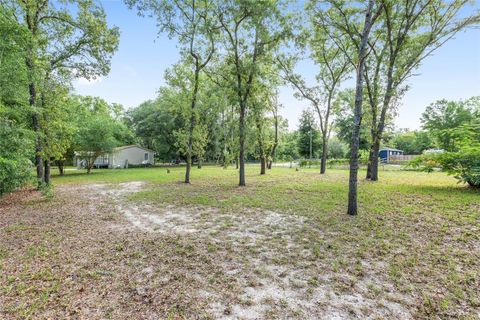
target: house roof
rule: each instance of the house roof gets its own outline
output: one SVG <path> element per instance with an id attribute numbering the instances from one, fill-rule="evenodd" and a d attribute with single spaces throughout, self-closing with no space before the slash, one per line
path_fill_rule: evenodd
<path id="1" fill-rule="evenodd" d="M 403 150 L 401 150 L 393 148 L 387 147 L 383 147 L 385 148 L 380 148 L 379 152 L 380 151 L 385 150 L 392 151 L 396 151 L 403 152 Z"/>
<path id="2" fill-rule="evenodd" d="M 113 149 L 115 151 L 119 151 L 135 147 L 141 149 L 152 152 L 156 152 L 155 151 L 147 148 L 141 147 L 137 145 L 127 145 L 125 146 L 117 147 Z"/>

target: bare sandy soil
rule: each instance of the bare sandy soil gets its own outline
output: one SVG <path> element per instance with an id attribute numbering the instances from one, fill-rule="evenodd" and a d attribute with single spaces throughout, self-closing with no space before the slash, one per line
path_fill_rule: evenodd
<path id="1" fill-rule="evenodd" d="M 54 200 L 42 200 L 37 193 L 29 191 L 16 193 L 3 198 L 0 203 L 0 319 L 26 318 L 45 319 L 161 319 L 165 318 L 264 319 L 412 319 L 412 297 L 405 293 L 399 293 L 388 279 L 382 264 L 371 261 L 357 261 L 361 268 L 357 274 L 335 272 L 335 266 L 327 265 L 310 251 L 304 233 L 316 232 L 319 238 L 328 239 L 328 235 L 304 217 L 278 212 L 251 209 L 233 212 L 207 207 L 186 207 L 129 201 L 128 195 L 150 187 L 141 182 L 130 182 L 115 185 L 95 184 L 58 187 Z"/>

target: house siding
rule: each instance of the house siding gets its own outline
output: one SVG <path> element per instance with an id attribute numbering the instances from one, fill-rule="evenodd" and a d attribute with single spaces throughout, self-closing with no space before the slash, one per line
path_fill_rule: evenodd
<path id="1" fill-rule="evenodd" d="M 126 146 L 128 147 L 118 148 L 111 153 L 99 156 L 94 162 L 94 167 L 123 168 L 126 166 L 127 160 L 129 165 L 142 165 L 144 160 L 147 160 L 147 164 L 154 165 L 154 151 L 136 146 Z M 74 164 L 80 167 L 83 161 L 76 156 L 75 155 L 73 160 Z M 147 154 L 148 159 L 144 159 L 146 158 L 145 154 Z"/>
<path id="2" fill-rule="evenodd" d="M 154 164 L 154 155 L 153 151 L 134 146 L 116 151 L 113 153 L 112 160 L 110 163 L 110 168 L 114 168 L 119 167 L 124 168 L 128 160 L 128 165 L 141 165 L 145 158 L 145 154 L 148 154 L 148 163 L 152 165 Z"/>

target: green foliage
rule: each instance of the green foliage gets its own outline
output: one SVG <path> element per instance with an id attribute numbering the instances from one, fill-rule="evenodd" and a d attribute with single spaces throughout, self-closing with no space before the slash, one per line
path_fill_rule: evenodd
<path id="1" fill-rule="evenodd" d="M 45 183 L 40 186 L 40 190 L 42 194 L 44 197 L 45 198 L 50 200 L 53 199 L 54 195 L 54 188 L 52 184 L 47 184 Z"/>
<path id="2" fill-rule="evenodd" d="M 452 175 L 460 181 L 468 184 L 472 187 L 480 188 L 480 148 L 466 148 L 456 152 L 447 152 L 439 155 L 437 160 L 441 165 L 443 170 Z"/>
<path id="3" fill-rule="evenodd" d="M 336 137 L 334 137 L 330 139 L 328 149 L 328 158 L 335 159 L 342 159 L 346 156 L 348 149 L 348 145 L 344 143 Z"/>
<path id="4" fill-rule="evenodd" d="M 28 130 L 22 128 L 12 121 L 0 117 L 0 195 L 14 190 L 22 186 L 31 180 L 32 176 L 32 163 L 30 158 L 33 153 L 32 133 Z"/>
<path id="5" fill-rule="evenodd" d="M 78 158 L 85 160 L 87 163 L 87 168 L 91 169 L 96 158 L 103 154 L 111 152 L 113 148 L 117 146 L 118 142 L 115 138 L 116 124 L 113 120 L 105 116 L 95 116 L 83 122 L 81 127 L 77 133 L 76 142 L 75 144 Z"/>
<path id="6" fill-rule="evenodd" d="M 299 166 L 303 168 L 305 167 L 318 166 L 320 165 L 320 160 L 314 159 L 310 160 L 308 159 L 301 159 L 299 163 Z"/>
<path id="7" fill-rule="evenodd" d="M 11 9 L 2 7 L 0 15 L 0 195 L 14 190 L 28 183 L 31 179 L 32 158 L 34 153 L 32 132 L 28 130 L 24 124 L 29 119 L 27 103 L 28 99 L 27 74 L 23 56 L 27 37 L 26 30 L 11 19 Z"/>
<path id="8" fill-rule="evenodd" d="M 330 168 L 343 166 L 346 167 L 349 165 L 350 161 L 349 159 L 329 159 L 327 162 L 327 164 Z"/>
<path id="9" fill-rule="evenodd" d="M 13 120 L 19 123 L 23 123 L 29 119 L 28 100 L 28 94 L 27 73 L 23 54 L 25 47 L 27 36 L 26 30 L 22 26 L 15 23 L 8 14 L 12 14 L 6 9 L 0 16 L 0 116 Z"/>
<path id="10" fill-rule="evenodd" d="M 68 100 L 70 115 L 70 122 L 75 124 L 79 128 L 83 127 L 85 122 L 89 122 L 93 118 L 99 118 L 106 119 L 112 126 L 113 135 L 119 144 L 131 144 L 135 143 L 135 136 L 129 127 L 128 116 L 124 111 L 123 106 L 119 104 L 110 104 L 104 100 L 98 97 L 86 96 L 71 96 Z"/>
<path id="11" fill-rule="evenodd" d="M 298 131 L 292 132 L 287 132 L 282 135 L 277 152 L 277 157 L 279 160 L 290 161 L 294 161 L 292 160 L 297 159 L 301 156 L 298 151 Z"/>
<path id="12" fill-rule="evenodd" d="M 466 183 L 472 187 L 480 188 L 480 109 L 477 104 L 476 109 L 472 109 L 470 113 L 470 121 L 455 128 L 445 129 L 449 135 L 449 144 L 454 143 L 456 151 L 450 151 L 439 153 L 424 154 L 423 156 L 413 160 L 410 165 L 425 171 L 431 172 L 435 167 L 439 167 L 456 178 L 461 182 Z"/>
<path id="13" fill-rule="evenodd" d="M 205 147 L 208 141 L 208 129 L 204 126 L 200 125 L 196 125 L 193 130 L 192 134 L 193 140 L 192 151 L 192 155 L 202 159 L 205 153 Z M 179 154 L 184 155 L 186 154 L 188 147 L 188 140 L 189 136 L 185 129 L 182 128 L 173 132 L 175 139 L 175 145 L 177 149 Z"/>
<path id="14" fill-rule="evenodd" d="M 350 148 L 352 133 L 354 116 L 353 112 L 354 104 L 354 91 L 350 89 L 347 89 L 340 92 L 335 102 L 336 107 L 334 108 L 336 114 L 335 127 L 338 139 Z M 363 109 L 363 116 L 360 129 L 360 142 L 359 146 L 360 150 L 368 150 L 370 146 L 370 130 L 369 126 L 371 122 L 371 117 L 369 108 L 365 107 Z"/>
<path id="15" fill-rule="evenodd" d="M 73 141 L 75 133 L 79 127 L 75 115 L 77 111 L 74 105 L 68 95 L 68 88 L 52 81 L 44 84 L 45 87 L 42 91 L 42 99 L 43 107 L 40 121 L 40 125 L 43 129 L 42 136 L 44 140 L 42 155 L 44 159 L 57 160 L 63 160 Z"/>
<path id="16" fill-rule="evenodd" d="M 88 152 L 105 153 L 111 151 L 118 143 L 114 136 L 116 123 L 111 119 L 104 116 L 96 116 L 83 122 L 82 125 L 77 134 L 76 145 L 79 152 Z"/>
<path id="17" fill-rule="evenodd" d="M 127 112 L 128 121 L 130 128 L 134 131 L 136 136 L 140 139 L 140 144 L 155 151 L 157 157 L 163 160 L 170 161 L 176 157 L 175 137 L 173 133 L 179 130 L 184 121 L 170 110 L 172 106 L 169 102 L 167 95 L 166 89 L 161 89 L 159 97 L 153 101 L 147 101 L 135 108 L 131 109 Z"/>
<path id="18" fill-rule="evenodd" d="M 89 0 L 62 1 L 55 4 L 51 1 L 42 1 L 35 0 L 26 2 L 23 6 L 17 6 L 18 11 L 15 16 L 19 25 L 25 24 L 29 32 L 28 57 L 32 62 L 30 67 L 31 76 L 38 80 L 44 79 L 46 75 L 53 74 L 67 82 L 71 79 L 81 77 L 89 79 L 108 74 L 110 67 L 110 61 L 113 54 L 118 48 L 119 32 L 117 27 L 109 28 L 103 8 L 99 3 Z M 27 16 L 35 16 L 39 19 L 33 19 L 28 23 Z"/>
<path id="19" fill-rule="evenodd" d="M 458 150 L 458 140 L 459 136 L 456 130 L 461 126 L 471 121 L 474 116 L 474 110 L 480 108 L 480 97 L 474 97 L 464 101 L 457 101 L 439 100 L 428 106 L 422 115 L 421 119 L 423 126 L 435 140 L 438 147 L 447 151 L 454 151 Z"/>
<path id="20" fill-rule="evenodd" d="M 403 150 L 405 155 L 414 155 L 421 154 L 423 151 L 434 147 L 433 141 L 430 138 L 429 134 L 425 131 L 405 131 L 403 132 L 398 132 L 393 134 L 393 137 L 390 142 L 390 145 L 398 149 Z"/>
<path id="21" fill-rule="evenodd" d="M 315 117 L 312 111 L 308 109 L 305 110 L 303 110 L 301 116 L 299 120 L 298 137 L 297 144 L 298 142 L 298 151 L 300 156 L 306 158 L 310 158 L 310 143 L 311 141 L 312 155 L 314 158 L 320 147 L 320 135 L 315 121 Z"/>
<path id="22" fill-rule="evenodd" d="M 444 171 L 453 176 L 461 182 L 466 183 L 472 187 L 480 188 L 480 148 L 467 148 L 456 152 L 449 152 L 425 154 L 412 160 L 409 165 L 410 166 L 426 172 L 431 172 L 439 167 Z"/>

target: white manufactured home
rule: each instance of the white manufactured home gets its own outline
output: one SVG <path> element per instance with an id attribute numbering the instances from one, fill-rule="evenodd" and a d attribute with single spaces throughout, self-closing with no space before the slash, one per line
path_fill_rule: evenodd
<path id="1" fill-rule="evenodd" d="M 114 148 L 112 152 L 100 156 L 95 159 L 94 164 L 94 168 L 128 168 L 129 165 L 139 166 L 140 165 L 148 166 L 149 165 L 154 165 L 154 151 L 152 150 L 135 145 L 128 145 L 125 146 Z M 74 160 L 74 165 L 81 167 L 85 167 L 85 161 L 79 158 L 76 153 Z"/>

